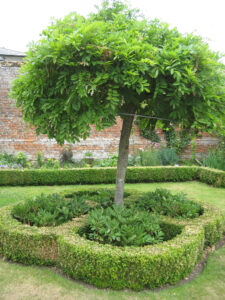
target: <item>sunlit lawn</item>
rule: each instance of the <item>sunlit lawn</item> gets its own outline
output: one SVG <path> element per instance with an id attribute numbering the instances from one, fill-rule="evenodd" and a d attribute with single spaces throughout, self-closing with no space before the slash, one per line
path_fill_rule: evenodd
<path id="1" fill-rule="evenodd" d="M 76 281 L 71 280 L 60 275 L 57 270 L 44 267 L 42 268 L 34 266 L 25 266 L 0 260 L 0 299 L 73 299 L 157 299 L 200 299 L 205 300 L 220 299 L 224 299 L 225 291 L 225 247 L 222 247 L 210 255 L 204 270 L 199 276 L 187 283 L 164 290 L 157 291 L 144 291 L 140 292 L 124 291 L 100 290 Z M 191 200 L 204 201 L 212 204 L 225 211 L 225 189 L 211 187 L 205 184 L 194 182 L 186 182 L 184 183 L 166 183 L 144 184 L 127 184 L 126 189 L 135 189 L 141 191 L 151 191 L 159 187 L 168 189 L 174 192 L 182 191 L 188 195 Z M 0 187 L 0 206 L 3 206 L 21 201 L 42 193 L 48 194 L 56 192 L 69 191 L 77 189 L 84 189 L 91 186 L 47 186 L 35 187 Z M 113 185 L 101 185 L 98 187 L 113 187 Z"/>

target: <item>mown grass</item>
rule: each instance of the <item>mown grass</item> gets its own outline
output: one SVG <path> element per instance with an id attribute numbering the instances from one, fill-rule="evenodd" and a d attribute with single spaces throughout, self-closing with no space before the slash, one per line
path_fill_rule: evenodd
<path id="1" fill-rule="evenodd" d="M 140 292 L 124 291 L 100 290 L 76 281 L 71 280 L 59 274 L 57 270 L 51 268 L 31 266 L 26 266 L 0 260 L 0 299 L 51 299 L 114 299 L 148 299 L 152 300 L 187 299 L 200 299 L 204 300 L 219 299 L 224 299 L 225 291 L 225 246 L 211 254 L 207 261 L 206 267 L 202 273 L 194 279 L 184 284 L 158 291 L 144 291 Z M 142 191 L 151 191 L 159 187 L 168 189 L 174 192 L 181 191 L 189 195 L 189 199 L 208 202 L 216 206 L 225 211 L 225 189 L 211 187 L 205 184 L 194 182 L 185 182 L 183 183 L 166 183 L 144 184 L 127 184 L 126 189 L 136 189 Z M 91 186 L 43 186 L 39 187 L 0 187 L 0 206 L 9 205 L 29 198 L 42 193 L 50 194 L 55 192 L 70 191 L 80 188 L 85 189 Z M 99 187 L 111 187 L 114 185 L 102 185 Z"/>

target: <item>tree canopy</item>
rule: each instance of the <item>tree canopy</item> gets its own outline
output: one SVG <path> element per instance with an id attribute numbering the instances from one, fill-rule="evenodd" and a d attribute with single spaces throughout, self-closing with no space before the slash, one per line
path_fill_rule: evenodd
<path id="1" fill-rule="evenodd" d="M 72 13 L 63 20 L 57 20 L 42 33 L 42 39 L 31 45 L 26 58 L 26 62 L 21 71 L 21 75 L 16 79 L 12 87 L 13 97 L 17 99 L 17 105 L 21 106 L 25 119 L 37 128 L 37 133 L 47 134 L 51 138 L 55 138 L 61 145 L 65 140 L 73 142 L 77 139 L 87 137 L 90 132 L 90 124 L 95 124 L 99 130 L 114 124 L 116 116 L 129 111 L 128 105 L 134 105 L 136 113 L 169 119 L 186 127 L 201 127 L 214 129 L 221 128 L 224 114 L 224 65 L 219 62 L 220 55 L 209 50 L 208 45 L 199 37 L 192 34 L 181 35 L 176 28 L 170 29 L 168 25 L 157 20 L 150 21 L 140 16 L 138 11 L 131 9 L 121 2 L 114 1 L 112 6 L 105 0 L 102 8 L 87 18 Z"/>
<path id="2" fill-rule="evenodd" d="M 156 20 L 149 20 L 139 14 L 138 10 L 130 9 L 124 2 L 116 1 L 103 1 L 102 5 L 97 11 L 86 18 L 75 13 L 71 13 L 62 20 L 56 20 L 42 33 L 42 37 L 38 42 L 31 44 L 20 75 L 14 82 L 12 88 L 12 97 L 16 99 L 18 107 L 22 107 L 22 111 L 25 120 L 36 127 L 37 134 L 42 133 L 54 138 L 62 145 L 65 141 L 74 142 L 80 138 L 85 139 L 90 133 L 90 125 L 95 124 L 98 131 L 116 123 L 116 116 L 120 116 L 125 120 L 125 114 L 139 114 L 163 118 L 162 122 L 166 125 L 170 122 L 180 125 L 184 128 L 195 128 L 207 130 L 224 130 L 225 80 L 224 66 L 220 61 L 221 55 L 210 50 L 208 45 L 201 37 L 191 34 L 180 34 L 176 28 L 171 29 L 169 25 Z M 132 127 L 133 118 L 130 122 Z"/>

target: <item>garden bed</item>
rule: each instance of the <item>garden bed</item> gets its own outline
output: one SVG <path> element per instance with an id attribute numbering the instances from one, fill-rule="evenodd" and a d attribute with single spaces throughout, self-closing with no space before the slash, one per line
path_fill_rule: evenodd
<path id="1" fill-rule="evenodd" d="M 5 207 L 0 209 L 0 254 L 8 259 L 27 264 L 50 265 L 55 265 L 63 270 L 63 272 L 75 279 L 80 279 L 85 282 L 93 284 L 98 287 L 110 287 L 116 289 L 129 288 L 139 290 L 145 287 L 152 288 L 163 286 L 165 283 L 173 284 L 182 279 L 190 273 L 201 258 L 204 247 L 216 244 L 222 237 L 224 229 L 224 216 L 217 209 L 205 204 L 203 205 L 204 211 L 199 218 L 182 220 L 168 217 L 163 217 L 163 221 L 162 225 L 168 228 L 178 226 L 182 231 L 171 239 L 162 243 L 155 245 L 149 245 L 142 247 L 117 247 L 110 245 L 103 245 L 80 236 L 77 232 L 84 224 L 86 216 L 80 217 L 56 227 L 40 227 L 25 225 L 21 223 L 12 217 L 11 213 L 13 206 Z M 126 199 L 126 202 L 132 201 L 137 195 L 131 191 Z"/>

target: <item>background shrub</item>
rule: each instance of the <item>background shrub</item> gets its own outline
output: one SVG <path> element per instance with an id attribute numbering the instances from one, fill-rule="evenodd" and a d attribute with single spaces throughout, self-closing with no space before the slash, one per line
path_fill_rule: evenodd
<path id="1" fill-rule="evenodd" d="M 113 154 L 115 155 L 112 155 L 107 158 L 101 160 L 97 160 L 93 162 L 93 166 L 96 167 L 116 167 L 117 165 L 118 158 L 118 154 Z"/>
<path id="2" fill-rule="evenodd" d="M 44 160 L 44 158 L 41 152 L 39 151 L 38 150 L 36 159 L 37 163 L 37 166 L 40 168 L 45 165 L 43 164 L 45 163 Z"/>
<path id="3" fill-rule="evenodd" d="M 171 166 L 178 164 L 179 160 L 179 156 L 177 154 L 175 149 L 174 148 L 170 148 L 162 147 L 158 150 L 158 155 L 163 166 L 164 165 L 173 165 Z"/>
<path id="4" fill-rule="evenodd" d="M 129 157 L 128 164 L 131 166 L 153 166 L 170 165 L 174 165 L 178 163 L 179 161 L 179 157 L 176 153 L 176 150 L 172 148 L 161 147 L 160 149 L 156 149 L 148 147 L 147 147 L 143 150 L 139 150 L 131 156 Z"/>
<path id="5" fill-rule="evenodd" d="M 17 155 L 11 154 L 6 153 L 8 152 L 2 152 L 4 153 L 0 153 L 0 168 L 23 168 L 28 167 L 32 164 L 29 163 L 26 155 L 20 152 L 17 153 Z"/>
<path id="6" fill-rule="evenodd" d="M 218 149 L 214 149 L 209 151 L 208 155 L 203 155 L 202 158 L 202 164 L 204 167 L 208 167 L 217 169 L 225 171 L 225 151 Z"/>
<path id="7" fill-rule="evenodd" d="M 128 164 L 131 166 L 157 166 L 162 165 L 162 162 L 158 154 L 158 150 L 153 148 L 147 147 L 143 150 L 139 150 L 131 156 L 129 158 Z"/>

